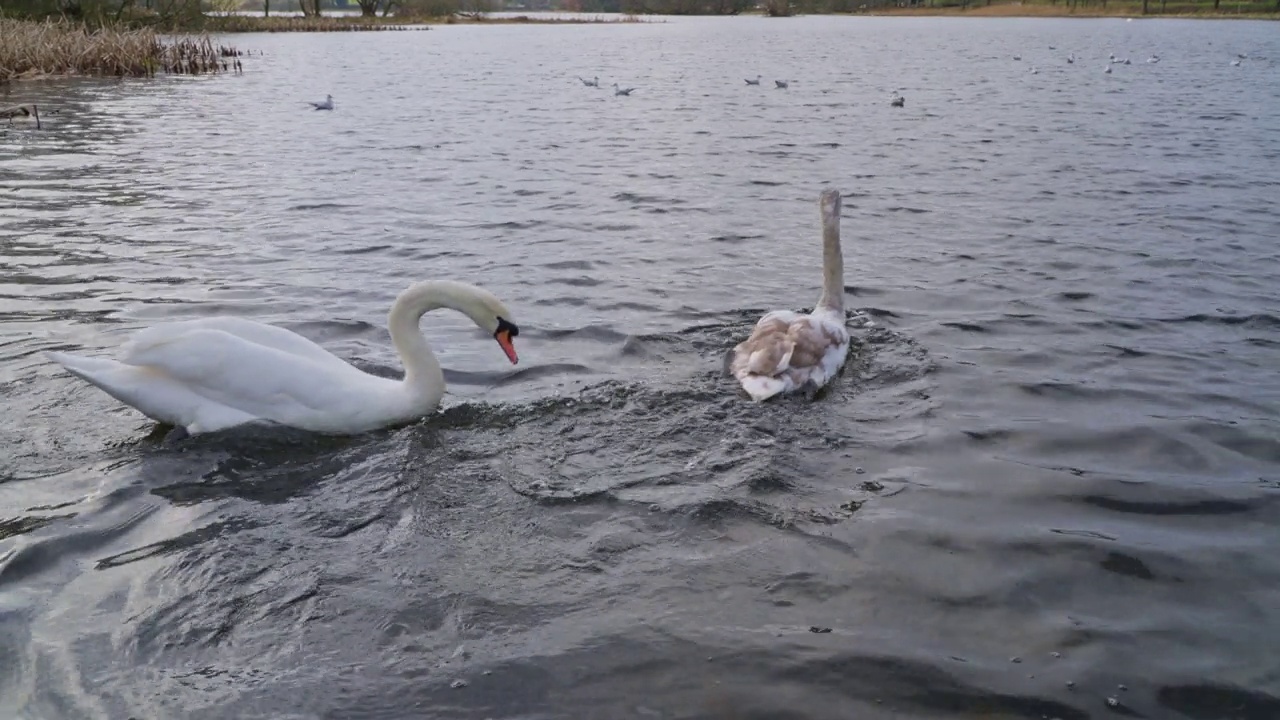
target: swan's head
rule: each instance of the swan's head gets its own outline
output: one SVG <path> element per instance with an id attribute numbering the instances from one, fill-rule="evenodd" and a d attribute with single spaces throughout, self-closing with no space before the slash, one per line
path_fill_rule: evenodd
<path id="1" fill-rule="evenodd" d="M 519 329 L 513 320 L 510 310 L 495 296 L 480 288 L 471 286 L 459 308 L 480 327 L 491 335 L 499 345 L 512 364 L 518 364 L 518 356 L 512 340 L 519 335 Z"/>
<path id="2" fill-rule="evenodd" d="M 497 324 L 496 328 L 493 332 L 493 336 L 509 359 L 512 364 L 518 364 L 518 356 L 513 344 L 513 338 L 519 335 L 519 327 L 500 314 L 497 318 Z"/>
<path id="3" fill-rule="evenodd" d="M 491 292 L 472 284 L 450 280 L 421 282 L 409 287 L 398 297 L 391 310 L 388 323 L 393 328 L 407 324 L 416 329 L 419 318 L 426 312 L 436 308 L 447 307 L 462 313 L 495 339 L 512 364 L 518 364 L 518 356 L 513 343 L 514 338 L 518 336 L 519 330 L 509 309 Z"/>
<path id="4" fill-rule="evenodd" d="M 820 206 L 822 217 L 828 222 L 838 221 L 841 212 L 842 200 L 840 192 L 835 189 L 826 189 L 820 195 Z"/>

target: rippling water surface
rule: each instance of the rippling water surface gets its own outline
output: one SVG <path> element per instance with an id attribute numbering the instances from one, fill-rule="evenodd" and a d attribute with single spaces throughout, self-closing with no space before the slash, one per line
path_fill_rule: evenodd
<path id="1" fill-rule="evenodd" d="M 742 17 L 583 27 L 439 27 L 428 32 L 242 36 L 243 76 L 15 85 L 0 100 L 41 103 L 48 126 L 0 128 L 0 716 L 23 718 L 1103 718 L 1280 718 L 1280 494 L 1280 250 L 1280 90 L 1275 25 L 1243 22 Z M 350 438 L 236 431 L 162 444 L 144 418 L 43 360 L 43 349 L 109 352 L 132 330 L 161 320 L 231 313 L 287 325 L 373 373 L 400 372 L 383 324 L 391 300 L 411 280 L 448 277 L 481 283 L 509 302 L 521 327 L 522 364 L 512 369 L 492 342 L 455 315 L 424 319 L 451 381 L 445 411 L 416 425 Z M 722 373 L 722 359 L 763 310 L 811 305 L 819 287 L 818 192 L 827 184 L 843 190 L 848 302 L 878 322 L 856 332 L 854 361 L 825 398 L 751 405 Z M 576 74 L 640 88 L 628 99 L 579 84 Z M 328 93 L 338 110 L 314 113 L 302 102 Z M 1104 75 L 1109 53 L 1134 60 Z"/>

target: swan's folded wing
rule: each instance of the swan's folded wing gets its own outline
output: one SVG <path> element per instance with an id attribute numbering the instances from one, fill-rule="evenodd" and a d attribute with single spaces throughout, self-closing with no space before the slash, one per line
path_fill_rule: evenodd
<path id="1" fill-rule="evenodd" d="M 795 347 L 790 364 L 794 368 L 808 368 L 823 367 L 826 357 L 848 343 L 849 339 L 847 331 L 836 323 L 813 317 L 804 317 L 790 324 L 787 329 L 787 338 Z"/>
<path id="2" fill-rule="evenodd" d="M 259 417 L 286 422 L 299 414 L 342 406 L 353 402 L 369 380 L 377 380 L 344 363 L 340 367 L 292 354 L 274 347 L 257 344 L 225 331 L 203 328 L 151 338 L 149 343 L 129 345 L 123 359 L 130 365 L 145 366 L 162 372 L 203 397 Z"/>
<path id="3" fill-rule="evenodd" d="M 219 330 L 238 337 L 251 343 L 277 349 L 284 352 L 328 364 L 347 365 L 343 361 L 312 341 L 287 329 L 238 317 L 211 317 L 165 323 L 144 329 L 134 334 L 124 348 L 125 353 L 141 352 L 149 347 L 167 343 L 199 330 Z"/>
<path id="4" fill-rule="evenodd" d="M 787 335 L 789 324 L 787 319 L 772 313 L 762 318 L 757 324 L 749 337 L 735 348 L 735 355 L 731 363 L 731 370 L 736 377 L 745 374 L 775 376 L 787 370 L 792 361 L 793 346 Z"/>

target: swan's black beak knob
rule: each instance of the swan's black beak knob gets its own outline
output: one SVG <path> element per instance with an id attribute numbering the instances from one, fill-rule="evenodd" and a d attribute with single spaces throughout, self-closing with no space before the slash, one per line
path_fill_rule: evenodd
<path id="1" fill-rule="evenodd" d="M 510 361 L 513 365 L 518 363 L 518 356 L 513 344 L 513 338 L 519 335 L 519 330 L 517 326 L 503 318 L 498 317 L 498 326 L 494 333 L 494 337 Z"/>

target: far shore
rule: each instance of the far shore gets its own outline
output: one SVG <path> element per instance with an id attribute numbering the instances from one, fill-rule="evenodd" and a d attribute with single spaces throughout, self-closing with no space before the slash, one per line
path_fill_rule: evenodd
<path id="1" fill-rule="evenodd" d="M 1202 11 L 1156 13 L 1142 14 L 1140 7 L 1136 10 L 1128 6 L 1111 9 L 1098 7 L 1082 8 L 1071 8 L 1064 5 L 990 5 L 986 6 L 972 6 L 967 9 L 959 7 L 911 8 L 886 8 L 867 11 L 861 15 L 895 17 L 932 16 L 990 18 L 1015 18 L 1146 19 L 1200 19 L 1213 20 L 1234 19 L 1257 20 L 1280 20 L 1280 12 L 1224 12 Z"/>
<path id="2" fill-rule="evenodd" d="M 783 21 L 791 17 L 932 17 L 1021 18 L 1227 19 L 1280 20 L 1280 4 L 1263 5 L 1256 1 L 1240 3 L 1224 0 L 1216 12 L 1210 0 L 1174 0 L 1163 5 L 1159 0 L 1148 0 L 1148 13 L 1143 13 L 1143 0 L 1111 0 L 1104 6 L 1096 0 L 1088 5 L 1061 0 L 1052 4 L 1047 0 L 1033 0 L 984 4 L 980 0 L 969 6 L 917 7 L 880 7 L 845 13 L 835 12 L 794 13 L 788 16 L 772 17 L 758 9 L 743 11 L 740 16 Z M 251 32 L 288 32 L 401 29 L 423 29 L 445 25 L 562 25 L 662 23 L 684 17 L 730 17 L 715 15 L 665 15 L 661 14 L 576 12 L 564 10 L 498 11 L 491 13 L 462 13 L 441 17 L 327 15 L 318 18 L 281 15 L 261 16 L 246 12 L 223 16 L 206 16 L 203 30 L 218 33 Z M 1226 11 L 1225 7 L 1235 7 L 1238 11 Z"/>

